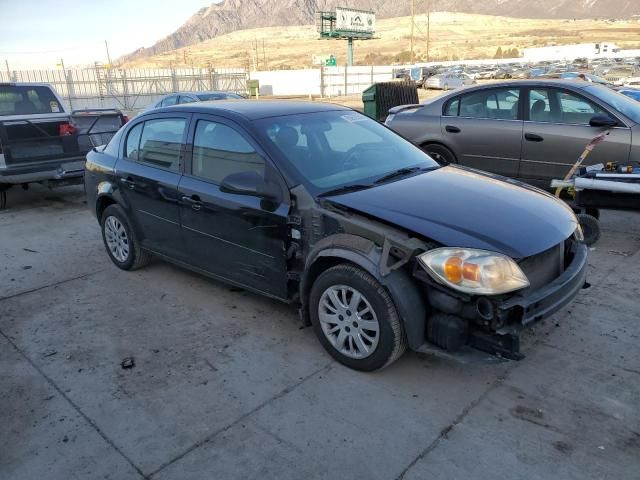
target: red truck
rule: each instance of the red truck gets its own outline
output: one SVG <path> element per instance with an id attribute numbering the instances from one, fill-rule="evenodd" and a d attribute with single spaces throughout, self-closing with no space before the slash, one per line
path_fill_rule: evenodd
<path id="1" fill-rule="evenodd" d="M 51 85 L 39 83 L 0 83 L 0 209 L 5 208 L 7 201 L 6 191 L 14 185 L 21 185 L 26 188 L 29 184 L 37 182 L 52 186 L 82 183 L 86 153 L 96 146 L 106 144 L 115 133 L 128 119 L 119 110 L 111 109 L 80 110 L 68 111 Z"/>

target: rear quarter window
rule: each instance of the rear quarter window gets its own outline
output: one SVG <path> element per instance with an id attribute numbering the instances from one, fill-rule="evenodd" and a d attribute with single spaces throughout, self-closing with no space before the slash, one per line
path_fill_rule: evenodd
<path id="1" fill-rule="evenodd" d="M 460 98 L 459 97 L 449 101 L 445 106 L 444 113 L 445 116 L 458 116 L 460 100 Z"/>

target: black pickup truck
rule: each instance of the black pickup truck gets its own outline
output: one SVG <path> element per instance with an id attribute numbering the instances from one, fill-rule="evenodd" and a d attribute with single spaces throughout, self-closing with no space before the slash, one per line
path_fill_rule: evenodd
<path id="1" fill-rule="evenodd" d="M 65 184 L 82 183 L 86 153 L 96 146 L 106 144 L 115 133 L 128 119 L 120 111 L 113 109 L 79 110 L 68 112 L 62 101 L 50 85 L 31 83 L 0 83 L 0 209 L 6 208 L 6 191 L 14 185 L 21 185 L 26 188 L 30 183 L 38 182 L 51 186 Z"/>

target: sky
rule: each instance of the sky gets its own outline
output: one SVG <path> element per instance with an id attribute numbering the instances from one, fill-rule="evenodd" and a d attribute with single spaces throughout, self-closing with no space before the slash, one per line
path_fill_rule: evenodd
<path id="1" fill-rule="evenodd" d="M 147 47 L 174 31 L 198 10 L 211 4 L 214 0 L 6 0 L 0 0 L 0 68 L 5 69 L 7 61 L 11 70 L 30 68 L 55 68 L 63 58 L 65 66 L 92 64 L 96 61 L 108 63 L 104 41 L 108 42 L 110 55 L 112 59 L 143 46 Z"/>

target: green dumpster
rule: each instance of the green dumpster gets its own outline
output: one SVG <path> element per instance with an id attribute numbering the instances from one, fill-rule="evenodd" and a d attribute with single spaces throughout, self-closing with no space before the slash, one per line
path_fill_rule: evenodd
<path id="1" fill-rule="evenodd" d="M 368 116 L 378 121 L 383 121 L 388 114 L 390 108 L 401 105 L 415 104 L 419 103 L 418 93 L 416 83 L 412 81 L 393 81 L 376 83 L 364 90 L 362 94 L 362 100 L 364 108 L 364 113 Z"/>
<path id="2" fill-rule="evenodd" d="M 248 80 L 247 83 L 247 87 L 249 91 L 249 96 L 258 96 L 259 92 L 259 82 L 258 78 L 253 80 Z"/>

